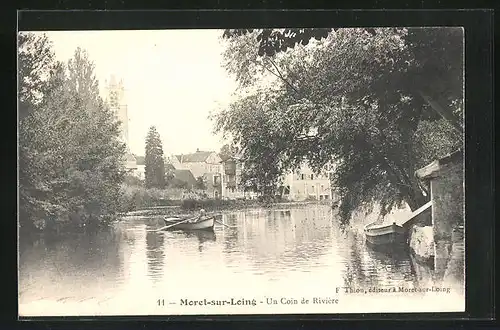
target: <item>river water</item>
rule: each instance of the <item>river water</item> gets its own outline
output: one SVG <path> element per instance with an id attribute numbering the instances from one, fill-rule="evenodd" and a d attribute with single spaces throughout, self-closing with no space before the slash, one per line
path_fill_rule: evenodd
<path id="1" fill-rule="evenodd" d="M 464 303 L 452 293 L 385 293 L 382 289 L 401 288 L 410 289 L 432 288 L 431 269 L 416 263 L 406 250 L 375 251 L 366 245 L 362 233 L 363 220 L 349 228 L 342 230 L 334 210 L 327 206 L 314 204 L 300 207 L 285 207 L 281 209 L 258 209 L 224 213 L 222 220 L 228 226 L 216 225 L 214 233 L 204 232 L 195 233 L 152 231 L 162 226 L 161 218 L 153 216 L 128 216 L 109 230 L 90 235 L 75 235 L 59 239 L 44 237 L 20 239 L 19 272 L 19 313 L 24 316 L 45 315 L 136 315 L 248 313 L 304 313 L 422 311 L 427 309 L 454 310 Z M 204 300 L 241 301 L 237 306 L 220 306 L 202 305 Z M 201 306 L 188 305 L 194 300 L 203 302 Z M 362 292 L 346 292 L 345 287 Z M 308 304 L 299 304 L 303 298 L 308 300 Z M 379 290 L 377 294 L 369 293 L 374 289 Z"/>

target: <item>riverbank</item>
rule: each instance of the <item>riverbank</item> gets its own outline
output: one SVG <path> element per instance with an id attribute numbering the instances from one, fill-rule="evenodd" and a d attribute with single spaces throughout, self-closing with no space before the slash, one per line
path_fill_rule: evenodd
<path id="1" fill-rule="evenodd" d="M 190 214 L 199 212 L 200 209 L 204 209 L 209 213 L 213 213 L 217 212 L 222 213 L 261 208 L 294 207 L 298 207 L 317 204 L 320 205 L 332 205 L 329 203 L 314 201 L 288 201 L 288 200 L 269 202 L 263 202 L 255 199 L 239 200 L 219 200 L 208 199 L 204 200 L 193 200 L 171 201 L 172 204 L 176 203 L 180 205 L 171 205 L 150 207 L 127 212 L 122 215 L 127 216 L 144 216 L 165 215 Z"/>
<path id="2" fill-rule="evenodd" d="M 331 201 L 320 202 L 315 200 L 301 201 L 293 201 L 277 198 L 271 200 L 259 198 L 255 199 L 247 199 L 243 198 L 231 200 L 209 198 L 203 191 L 191 190 L 177 188 L 157 189 L 153 188 L 149 189 L 139 186 L 124 185 L 122 188 L 121 213 L 125 215 L 142 214 L 154 215 L 156 214 L 167 215 L 181 212 L 186 213 L 197 212 L 201 209 L 205 209 L 208 212 L 235 211 L 251 208 L 269 208 L 279 206 L 297 206 L 318 203 L 327 204 L 331 205 Z"/>

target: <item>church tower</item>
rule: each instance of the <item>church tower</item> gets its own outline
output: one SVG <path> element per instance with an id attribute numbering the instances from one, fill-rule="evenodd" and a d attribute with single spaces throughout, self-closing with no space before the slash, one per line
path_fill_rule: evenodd
<path id="1" fill-rule="evenodd" d="M 125 98 L 125 92 L 122 79 L 118 83 L 115 76 L 111 74 L 110 80 L 105 80 L 105 101 L 121 123 L 121 138 L 123 142 L 127 145 L 127 149 L 129 149 L 128 130 L 128 111 Z"/>
<path id="2" fill-rule="evenodd" d="M 115 76 L 111 74 L 110 80 L 105 80 L 104 87 L 104 100 L 115 114 L 121 123 L 121 139 L 126 146 L 126 167 L 129 169 L 136 169 L 137 167 L 136 160 L 130 151 L 129 142 L 129 125 L 128 110 L 125 97 L 125 90 L 123 80 L 117 81 Z"/>

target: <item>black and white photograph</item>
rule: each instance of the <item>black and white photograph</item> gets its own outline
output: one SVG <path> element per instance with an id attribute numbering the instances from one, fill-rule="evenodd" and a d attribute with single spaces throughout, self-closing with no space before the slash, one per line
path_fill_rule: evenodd
<path id="1" fill-rule="evenodd" d="M 20 317 L 66 316 L 299 314 L 465 312 L 464 52 L 465 35 L 462 27 L 406 27 L 276 28 L 245 29 L 67 30 L 18 32 L 18 308 Z"/>

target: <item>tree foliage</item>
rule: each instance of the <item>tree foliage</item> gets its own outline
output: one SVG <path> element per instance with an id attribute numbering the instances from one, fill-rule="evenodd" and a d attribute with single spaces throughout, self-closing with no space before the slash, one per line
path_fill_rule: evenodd
<path id="1" fill-rule="evenodd" d="M 20 99 L 26 102 L 26 109 L 31 109 L 19 122 L 20 137 L 19 141 L 20 157 L 20 225 L 37 227 L 54 226 L 58 228 L 73 221 L 75 225 L 100 225 L 103 219 L 119 211 L 120 185 L 124 177 L 123 160 L 124 146 L 119 140 L 119 125 L 114 115 L 103 103 L 97 92 L 97 82 L 93 74 L 93 65 L 87 57 L 81 57 L 83 50 L 77 49 L 74 57 L 67 66 L 63 63 L 52 61 L 52 54 L 46 38 L 30 34 L 20 39 L 20 50 L 37 48 L 41 45 L 47 46 L 41 54 L 34 52 L 25 55 L 26 59 L 20 62 Z M 40 92 L 35 101 L 28 95 L 33 81 L 38 81 Z M 36 68 L 42 66 L 48 66 L 47 78 L 38 76 Z M 71 87 L 75 85 L 81 86 L 78 91 Z M 36 76 L 27 79 L 24 74 Z"/>
<path id="2" fill-rule="evenodd" d="M 205 182 L 204 178 L 201 176 L 196 178 L 196 187 L 194 187 L 201 190 L 205 190 L 207 188 Z"/>
<path id="3" fill-rule="evenodd" d="M 273 36 L 264 30 L 229 36 L 225 54 L 227 70 L 234 75 L 240 84 L 241 98 L 216 116 L 216 130 L 231 135 L 242 147 L 247 175 L 252 178 L 260 177 L 268 184 L 273 186 L 284 171 L 292 169 L 305 160 L 317 171 L 326 163 L 333 161 L 336 166 L 333 182 L 342 196 L 342 217 L 346 221 L 355 208 L 376 202 L 382 205 L 382 214 L 405 201 L 413 210 L 423 204 L 428 197 L 414 176 L 415 170 L 431 158 L 439 157 L 461 146 L 462 130 L 460 119 L 462 115 L 462 61 L 463 37 L 461 29 L 392 29 L 338 29 L 325 36 L 323 31 L 311 31 L 288 41 L 286 33 L 275 33 L 274 42 L 266 42 L 265 36 Z M 312 36 L 319 37 L 306 45 L 297 43 Z M 274 47 L 274 52 L 262 51 L 262 47 Z M 281 46 L 276 40 L 284 40 Z"/>
<path id="4" fill-rule="evenodd" d="M 166 187 L 165 171 L 165 167 L 162 143 L 159 133 L 157 131 L 155 126 L 151 126 L 149 130 L 146 138 L 145 157 L 145 184 L 147 188 L 158 188 L 162 189 Z"/>
<path id="5" fill-rule="evenodd" d="M 236 146 L 235 146 L 231 144 L 224 144 L 221 148 L 219 152 L 219 157 L 223 160 L 221 161 L 225 161 L 231 158 L 236 156 L 238 151 Z"/>
<path id="6" fill-rule="evenodd" d="M 366 38 L 380 39 L 380 35 L 400 35 L 407 51 L 405 62 L 410 68 L 402 79 L 387 80 L 396 84 L 404 81 L 407 86 L 411 85 L 414 94 L 418 94 L 421 98 L 420 102 L 424 102 L 436 112 L 432 116 L 438 115 L 449 121 L 459 132 L 463 129 L 461 125 L 463 118 L 462 108 L 463 90 L 463 42 L 464 34 L 462 28 L 412 28 L 408 29 L 396 28 L 377 29 L 373 28 L 357 29 Z M 344 31 L 354 29 L 329 29 L 308 28 L 304 29 L 248 29 L 224 30 L 223 38 L 233 39 L 229 46 L 234 45 L 246 54 L 247 59 L 246 63 L 233 54 L 226 58 L 238 59 L 235 65 L 260 62 L 260 65 L 280 53 L 286 52 L 298 46 L 307 45 L 313 40 L 323 40 Z M 248 67 L 238 69 L 234 67 L 230 69 L 240 83 L 245 84 L 245 78 L 238 73 L 252 73 Z M 234 40 L 244 40 L 250 36 L 254 43 L 245 42 L 242 48 L 242 43 Z M 393 53 L 391 59 L 403 58 L 402 53 Z M 370 64 L 370 60 L 361 64 L 366 66 Z M 235 53 L 233 49 L 229 52 Z"/>

